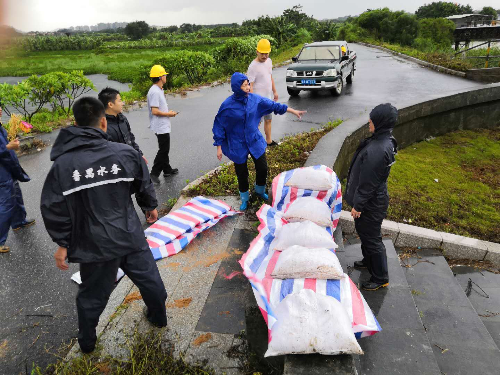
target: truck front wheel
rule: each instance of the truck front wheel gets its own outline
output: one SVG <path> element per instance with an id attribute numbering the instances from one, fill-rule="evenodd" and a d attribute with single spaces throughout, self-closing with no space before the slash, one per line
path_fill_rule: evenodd
<path id="1" fill-rule="evenodd" d="M 339 96 L 340 96 L 343 90 L 343 80 L 340 76 L 336 83 L 336 86 L 332 89 L 331 90 L 332 95 Z"/>
<path id="2" fill-rule="evenodd" d="M 300 91 L 301 90 L 292 89 L 287 87 L 287 91 L 290 96 L 295 97 L 299 95 Z"/>

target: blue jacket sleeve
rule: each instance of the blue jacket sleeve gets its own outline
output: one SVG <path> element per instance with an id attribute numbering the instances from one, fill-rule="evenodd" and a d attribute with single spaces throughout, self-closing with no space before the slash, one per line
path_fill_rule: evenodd
<path id="1" fill-rule="evenodd" d="M 226 137 L 226 135 L 224 127 L 221 122 L 222 118 L 222 114 L 219 110 L 219 112 L 215 118 L 213 128 L 213 137 L 214 141 L 213 145 L 216 146 L 221 146 L 224 141 L 225 141 Z"/>
<path id="2" fill-rule="evenodd" d="M 282 115 L 286 113 L 288 108 L 288 106 L 263 97 L 260 97 L 260 101 L 258 105 L 259 117 L 261 117 L 265 115 L 267 115 L 274 112 L 275 115 Z"/>
<path id="3" fill-rule="evenodd" d="M 21 166 L 14 151 L 7 149 L 7 144 L 9 143 L 7 137 L 7 133 L 4 128 L 0 128 L 0 137 L 3 139 L 0 139 L 0 163 L 4 168 L 5 171 L 11 175 L 9 176 L 0 176 L 0 180 L 13 178 L 11 179 L 17 180 L 21 182 L 26 182 L 30 180 L 29 176 L 26 173 Z"/>

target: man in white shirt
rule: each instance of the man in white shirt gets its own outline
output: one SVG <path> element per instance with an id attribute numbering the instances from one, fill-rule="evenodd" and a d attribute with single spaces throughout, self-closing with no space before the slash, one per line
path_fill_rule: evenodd
<path id="1" fill-rule="evenodd" d="M 249 66 L 247 74 L 250 84 L 250 92 L 276 101 L 278 100 L 278 96 L 272 76 L 272 61 L 269 57 L 271 46 L 269 40 L 265 39 L 261 39 L 257 45 L 257 57 L 253 60 Z M 266 137 L 267 146 L 277 146 L 276 142 L 272 140 L 271 132 L 272 114 L 264 115 L 264 130 Z"/>
<path id="2" fill-rule="evenodd" d="M 163 67 L 159 65 L 154 65 L 151 70 L 150 75 L 153 83 L 147 95 L 147 99 L 149 112 L 149 127 L 155 134 L 158 140 L 159 149 L 154 161 L 150 176 L 152 181 L 157 184 L 160 183 L 159 176 L 162 170 L 165 177 L 179 173 L 177 168 L 172 168 L 169 162 L 170 138 L 171 126 L 170 117 L 175 117 L 178 113 L 168 109 L 168 105 L 163 90 L 163 86 L 166 82 L 167 77 L 167 73 Z"/>

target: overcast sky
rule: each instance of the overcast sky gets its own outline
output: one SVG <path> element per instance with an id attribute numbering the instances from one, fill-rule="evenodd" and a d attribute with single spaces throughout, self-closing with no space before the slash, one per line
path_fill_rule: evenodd
<path id="1" fill-rule="evenodd" d="M 143 20 L 149 24 L 158 26 L 179 25 L 183 23 L 208 24 L 241 22 L 247 19 L 252 19 L 265 14 L 272 16 L 280 15 L 284 9 L 289 8 L 299 3 L 303 5 L 303 11 L 317 19 L 335 18 L 350 15 L 358 15 L 368 8 L 373 9 L 387 7 L 393 10 L 404 10 L 410 12 L 415 12 L 419 6 L 433 1 L 417 0 L 356 0 L 352 1 L 320 0 L 253 0 L 249 1 L 221 0 L 80 0 L 4 0 L 7 9 L 1 12 L 4 23 L 23 31 L 48 31 L 72 26 L 93 25 L 102 22 L 129 22 Z M 492 6 L 500 9 L 500 4 L 498 0 L 471 0 L 460 4 L 469 4 L 475 9 L 480 9 L 484 6 Z"/>

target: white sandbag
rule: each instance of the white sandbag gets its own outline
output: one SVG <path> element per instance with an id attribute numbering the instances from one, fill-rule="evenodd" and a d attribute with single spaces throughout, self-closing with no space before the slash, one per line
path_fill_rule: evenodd
<path id="1" fill-rule="evenodd" d="M 333 249 L 338 247 L 332 237 L 325 228 L 318 225 L 310 221 L 303 221 L 305 222 L 289 223 L 282 227 L 277 234 L 277 238 L 271 243 L 271 248 L 275 250 L 284 250 L 294 245 L 297 245 L 310 248 L 326 248 Z"/>
<path id="2" fill-rule="evenodd" d="M 327 227 L 332 225 L 332 215 L 331 210 L 327 203 L 314 197 L 301 197 L 291 203 L 282 217 L 289 222 L 301 222 L 307 220 L 311 221 L 320 226 Z"/>
<path id="3" fill-rule="evenodd" d="M 295 245 L 284 250 L 279 256 L 271 276 L 278 279 L 300 279 L 304 278 L 319 279 L 341 279 L 343 276 L 343 271 L 339 261 L 335 253 L 329 249 L 323 248 L 312 249 Z"/>
<path id="4" fill-rule="evenodd" d="M 289 186 L 296 187 L 300 189 L 307 189 L 311 190 L 320 191 L 329 190 L 334 187 L 334 183 L 333 179 L 332 174 L 327 171 L 323 170 L 318 170 L 311 168 L 303 168 L 295 171 L 292 176 L 284 185 Z"/>
<path id="5" fill-rule="evenodd" d="M 277 320 L 272 329 L 271 339 L 265 357 L 289 354 L 305 354 L 318 353 L 326 355 L 349 354 L 364 354 L 357 341 L 352 330 L 352 325 L 344 308 L 339 301 L 332 297 L 319 294 L 308 289 L 304 289 L 297 293 L 289 294 L 274 310 Z"/>

